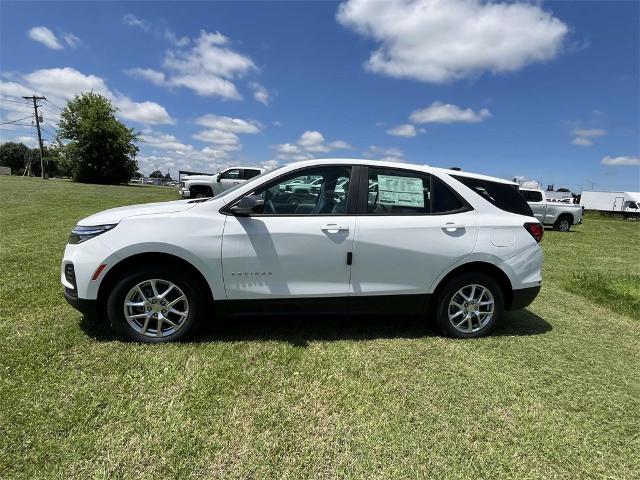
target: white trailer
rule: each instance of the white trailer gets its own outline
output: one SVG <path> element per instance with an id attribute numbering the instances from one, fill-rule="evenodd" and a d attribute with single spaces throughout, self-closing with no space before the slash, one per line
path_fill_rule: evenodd
<path id="1" fill-rule="evenodd" d="M 602 212 L 617 213 L 636 215 L 640 214 L 640 192 L 616 192 L 594 191 L 583 191 L 581 195 L 580 203 L 586 210 L 597 210 Z"/>

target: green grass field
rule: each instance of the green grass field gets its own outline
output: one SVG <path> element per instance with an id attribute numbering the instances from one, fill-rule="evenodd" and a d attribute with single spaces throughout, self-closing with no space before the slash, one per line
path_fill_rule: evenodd
<path id="1" fill-rule="evenodd" d="M 68 233 L 78 219 L 108 207 L 176 198 L 175 190 L 156 187 L 105 187 L 58 181 L 0 177 L 0 479 L 171 478 L 261 479 L 516 478 L 639 478 L 640 468 L 640 223 L 592 216 L 568 234 L 547 231 L 543 240 L 545 258 L 543 291 L 528 310 L 510 313 L 493 336 L 481 340 L 457 341 L 437 336 L 424 322 L 413 319 L 315 320 L 212 321 L 203 334 L 189 343 L 154 346 L 122 343 L 103 326 L 87 320 L 64 302 L 58 271 Z"/>

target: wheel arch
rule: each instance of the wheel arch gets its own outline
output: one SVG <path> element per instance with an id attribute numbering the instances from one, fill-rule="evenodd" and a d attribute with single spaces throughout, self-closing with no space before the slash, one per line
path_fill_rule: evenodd
<path id="1" fill-rule="evenodd" d="M 463 273 L 476 272 L 487 274 L 496 280 L 501 287 L 504 298 L 505 306 L 505 310 L 509 310 L 513 301 L 513 287 L 511 281 L 506 273 L 499 267 L 491 263 L 483 261 L 472 261 L 458 266 L 454 268 L 438 281 L 437 285 L 433 291 L 432 298 L 437 299 L 443 289 L 450 280 Z M 433 302 L 434 306 L 437 303 Z"/>
<path id="2" fill-rule="evenodd" d="M 573 225 L 575 219 L 572 213 L 566 212 L 562 212 L 557 218 L 555 223 L 557 224 L 560 220 L 564 218 L 568 218 L 570 222 L 571 225 Z"/>
<path id="3" fill-rule="evenodd" d="M 172 254 L 161 252 L 145 252 L 131 255 L 121 260 L 110 268 L 100 283 L 97 295 L 97 301 L 99 306 L 105 306 L 109 293 L 121 275 L 132 267 L 148 264 L 155 265 L 160 264 L 182 269 L 189 272 L 192 277 L 206 297 L 206 300 L 209 305 L 213 305 L 213 292 L 205 277 L 199 269 L 187 260 Z M 103 307 L 98 310 L 103 311 Z"/>
<path id="4" fill-rule="evenodd" d="M 189 187 L 189 191 L 191 192 L 191 196 L 193 196 L 198 193 L 201 192 L 205 192 L 206 194 L 210 194 L 210 196 L 213 196 L 213 187 L 209 185 L 203 184 L 194 184 Z"/>

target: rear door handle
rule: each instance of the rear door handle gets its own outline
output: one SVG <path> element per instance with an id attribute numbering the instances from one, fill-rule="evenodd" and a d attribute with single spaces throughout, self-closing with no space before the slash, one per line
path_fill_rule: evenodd
<path id="1" fill-rule="evenodd" d="M 348 231 L 349 227 L 344 225 L 332 224 L 328 224 L 321 227 L 321 230 L 330 233 L 336 233 L 339 231 Z"/>
<path id="2" fill-rule="evenodd" d="M 466 225 L 450 222 L 444 224 L 441 228 L 444 230 L 449 231 L 454 231 L 460 229 L 464 229 Z"/>

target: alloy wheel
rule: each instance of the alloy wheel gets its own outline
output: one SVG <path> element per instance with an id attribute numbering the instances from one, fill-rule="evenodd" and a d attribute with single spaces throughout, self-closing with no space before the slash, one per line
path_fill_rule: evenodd
<path id="1" fill-rule="evenodd" d="M 179 287 L 170 281 L 159 279 L 150 279 L 139 283 L 129 290 L 124 300 L 124 315 L 129 325 L 138 333 L 153 338 L 167 337 L 173 335 L 183 327 L 186 322 L 189 312 L 189 305 L 187 297 Z"/>
<path id="2" fill-rule="evenodd" d="M 495 307 L 495 300 L 490 290 L 483 286 L 478 284 L 472 284 L 460 288 L 451 298 L 448 308 L 448 317 L 451 324 L 458 331 L 469 334 L 474 333 L 484 328 L 491 320 L 493 316 Z"/>

